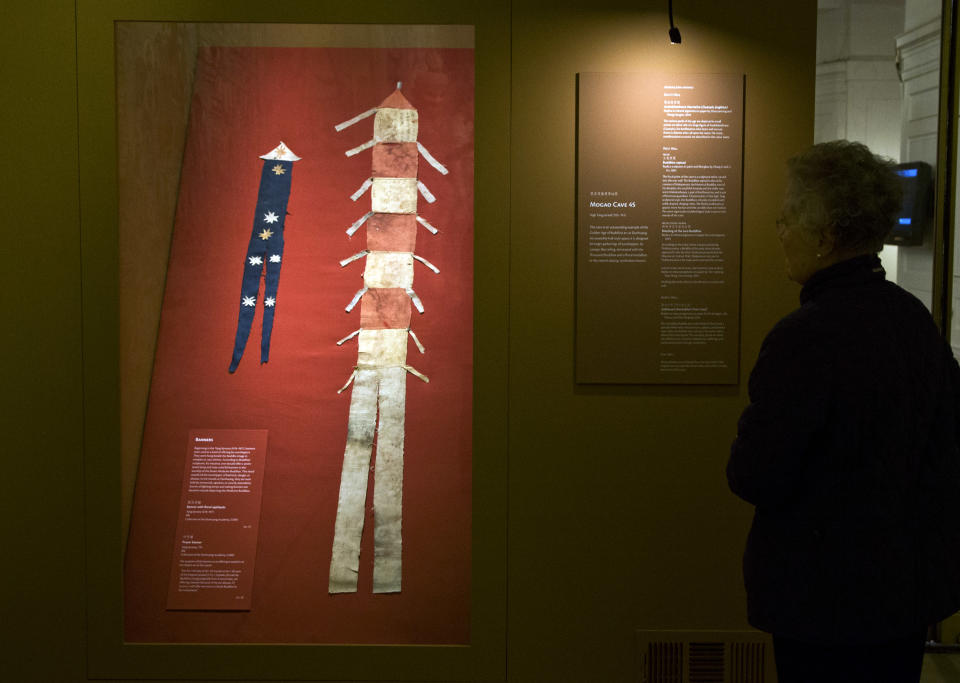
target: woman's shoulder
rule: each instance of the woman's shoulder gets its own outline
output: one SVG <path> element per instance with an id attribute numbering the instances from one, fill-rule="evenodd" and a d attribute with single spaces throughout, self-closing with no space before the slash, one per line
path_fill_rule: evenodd
<path id="1" fill-rule="evenodd" d="M 926 305 L 914 294 L 895 283 L 885 280 L 877 286 L 877 294 L 886 303 L 891 303 L 908 312 L 924 318 L 929 318 L 932 323 L 933 320 Z"/>
<path id="2" fill-rule="evenodd" d="M 925 349 L 929 352 L 943 344 L 942 336 L 928 309 L 918 297 L 894 283 L 881 280 L 858 287 L 854 287 L 808 302 L 785 316 L 776 324 L 768 337 L 770 343 L 789 348 L 814 345 L 830 349 L 833 355 L 851 354 L 862 357 L 896 352 L 904 348 Z"/>
<path id="3" fill-rule="evenodd" d="M 820 302 L 808 302 L 782 317 L 771 329 L 767 336 L 767 342 L 780 342 L 795 339 L 799 341 L 806 337 L 815 336 L 824 333 L 826 322 L 831 316 L 828 308 L 824 307 Z"/>

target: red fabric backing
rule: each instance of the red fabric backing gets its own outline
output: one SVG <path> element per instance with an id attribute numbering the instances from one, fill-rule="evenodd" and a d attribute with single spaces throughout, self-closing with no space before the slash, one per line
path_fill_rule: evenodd
<path id="1" fill-rule="evenodd" d="M 177 642 L 469 643 L 471 503 L 473 208 L 473 50 L 458 49 L 201 48 L 193 100 L 125 567 L 125 636 L 128 641 Z M 358 594 L 328 595 L 327 580 L 351 390 L 337 394 L 356 362 L 356 344 L 335 342 L 378 316 L 382 326 L 407 327 L 411 305 L 403 290 L 382 290 L 348 314 L 343 309 L 362 284 L 362 260 L 341 268 L 337 262 L 361 249 L 365 238 L 343 232 L 370 208 L 368 195 L 353 203 L 349 198 L 358 183 L 372 174 L 370 152 L 347 158 L 343 152 L 372 137 L 372 117 L 335 134 L 334 125 L 378 104 L 399 82 L 419 113 L 421 142 L 451 171 L 446 177 L 422 163 L 421 175 L 437 198 L 436 204 L 419 203 L 419 211 L 440 233 L 419 238 L 417 252 L 440 268 L 439 276 L 417 263 L 414 286 L 426 309 L 408 322 L 426 348 L 425 356 L 411 349 L 410 360 L 431 382 L 407 381 L 403 538 L 403 590 L 400 594 L 372 595 L 372 497 L 364 530 Z M 269 429 L 259 544 L 250 612 L 167 612 L 164 606 L 189 429 Z M 294 163 L 270 363 L 258 363 L 262 296 L 244 357 L 235 375 L 227 372 L 236 328 L 245 251 L 252 226 L 262 160 L 282 139 L 302 160 Z M 377 309 L 397 309 L 402 294 L 404 308 L 386 317 L 372 315 Z"/>

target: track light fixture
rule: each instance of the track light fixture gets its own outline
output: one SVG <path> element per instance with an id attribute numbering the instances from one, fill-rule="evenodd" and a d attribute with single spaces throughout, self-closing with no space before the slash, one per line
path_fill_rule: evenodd
<path id="1" fill-rule="evenodd" d="M 681 44 L 681 37 L 679 29 L 674 25 L 672 4 L 673 4 L 672 0 L 668 0 L 668 10 L 670 25 L 669 34 L 670 42 L 673 44 Z"/>

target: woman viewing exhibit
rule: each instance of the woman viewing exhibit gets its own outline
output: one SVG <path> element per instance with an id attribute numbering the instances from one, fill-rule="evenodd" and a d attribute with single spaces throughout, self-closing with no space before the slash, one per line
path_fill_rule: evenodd
<path id="1" fill-rule="evenodd" d="M 900 209 L 900 190 L 891 163 L 874 155 L 860 143 L 837 141 L 816 145 L 788 162 L 788 185 L 778 229 L 789 278 L 801 285 L 800 307 L 779 321 L 765 338 L 749 380 L 749 404 L 742 414 L 726 471 L 731 491 L 756 507 L 743 561 L 750 624 L 772 634 L 779 683 L 871 682 L 913 683 L 919 680 L 927 627 L 960 609 L 960 368 L 923 303 L 887 280 L 877 254 Z"/>

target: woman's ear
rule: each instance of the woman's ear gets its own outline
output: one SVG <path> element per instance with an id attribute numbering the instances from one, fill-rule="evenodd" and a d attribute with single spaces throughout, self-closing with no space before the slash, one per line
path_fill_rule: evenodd
<path id="1" fill-rule="evenodd" d="M 836 245 L 836 239 L 834 233 L 828 229 L 824 229 L 820 233 L 818 245 L 818 255 L 822 257 L 826 257 L 834 252 Z"/>

